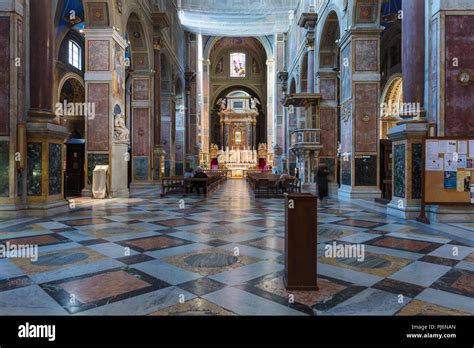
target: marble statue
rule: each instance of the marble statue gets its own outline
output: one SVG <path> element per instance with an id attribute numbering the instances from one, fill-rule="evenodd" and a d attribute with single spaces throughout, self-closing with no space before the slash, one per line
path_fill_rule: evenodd
<path id="1" fill-rule="evenodd" d="M 121 113 L 116 115 L 115 114 L 114 123 L 114 140 L 117 142 L 124 143 L 128 143 L 130 140 L 130 132 L 127 128 L 125 122 L 125 115 Z"/>
<path id="2" fill-rule="evenodd" d="M 261 105 L 260 101 L 256 98 L 251 98 L 251 109 L 253 110 L 257 110 L 257 105 Z"/>
<path id="3" fill-rule="evenodd" d="M 217 103 L 216 105 L 220 106 L 219 107 L 219 111 L 223 111 L 226 110 L 227 106 L 227 102 L 226 98 L 220 98 Z"/>

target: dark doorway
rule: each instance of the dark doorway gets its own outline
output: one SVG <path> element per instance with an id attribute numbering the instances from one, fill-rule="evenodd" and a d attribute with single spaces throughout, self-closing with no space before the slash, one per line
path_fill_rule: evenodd
<path id="1" fill-rule="evenodd" d="M 65 186 L 65 197 L 76 197 L 81 196 L 81 192 L 84 187 L 84 177 L 85 143 L 85 139 L 70 139 L 66 144 L 66 157 Z"/>
<path id="2" fill-rule="evenodd" d="M 382 203 L 387 204 L 391 201 L 392 197 L 393 172 L 392 155 L 392 142 L 389 140 L 381 140 L 380 147 L 381 160 L 380 163 L 380 188 L 382 192 L 382 196 L 380 200 L 376 200 Z"/>

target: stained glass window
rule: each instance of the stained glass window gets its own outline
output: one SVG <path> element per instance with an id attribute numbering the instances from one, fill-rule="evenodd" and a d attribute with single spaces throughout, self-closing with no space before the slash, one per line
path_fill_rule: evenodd
<path id="1" fill-rule="evenodd" d="M 230 56 L 230 77 L 246 77 L 246 57 L 245 53 L 231 53 Z"/>

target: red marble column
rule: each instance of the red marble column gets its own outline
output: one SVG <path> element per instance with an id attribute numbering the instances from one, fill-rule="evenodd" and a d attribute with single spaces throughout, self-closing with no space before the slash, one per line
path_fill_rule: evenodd
<path id="1" fill-rule="evenodd" d="M 55 51 L 54 47 L 55 35 L 54 31 L 53 2 L 50 0 L 36 0 L 30 2 L 30 11 L 32 15 L 30 18 L 30 67 L 30 89 L 31 107 L 28 115 L 33 118 L 43 118 L 50 119 L 55 117 L 53 113 L 53 95 L 54 73 Z"/>
<path id="2" fill-rule="evenodd" d="M 161 147 L 161 51 L 161 47 L 159 42 L 155 39 L 154 48 L 154 110 L 154 147 Z"/>
<path id="3" fill-rule="evenodd" d="M 411 0 L 402 2 L 403 17 L 402 24 L 402 61 L 403 83 L 403 103 L 420 103 L 421 109 L 423 109 L 424 103 L 424 83 L 425 61 L 425 0 Z"/>

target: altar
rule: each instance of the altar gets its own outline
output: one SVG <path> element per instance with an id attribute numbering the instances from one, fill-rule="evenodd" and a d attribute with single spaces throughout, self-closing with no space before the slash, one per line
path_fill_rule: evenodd
<path id="1" fill-rule="evenodd" d="M 242 91 L 229 93 L 225 98 L 220 99 L 217 103 L 219 109 L 220 127 L 220 146 L 216 144 L 212 144 L 210 150 L 210 164 L 212 169 L 230 170 L 232 174 L 232 178 L 243 178 L 245 172 L 252 169 L 257 169 L 267 164 L 267 144 L 257 144 L 257 118 L 259 115 L 258 106 L 261 102 L 256 98 Z"/>
<path id="2" fill-rule="evenodd" d="M 254 168 L 256 168 L 258 164 L 257 151 L 255 150 L 243 149 L 245 150 L 235 149 L 237 150 L 227 148 L 224 150 L 220 150 L 217 155 L 218 161 L 224 168 L 232 171 L 232 178 L 242 178 L 244 175 L 244 171 Z"/>

